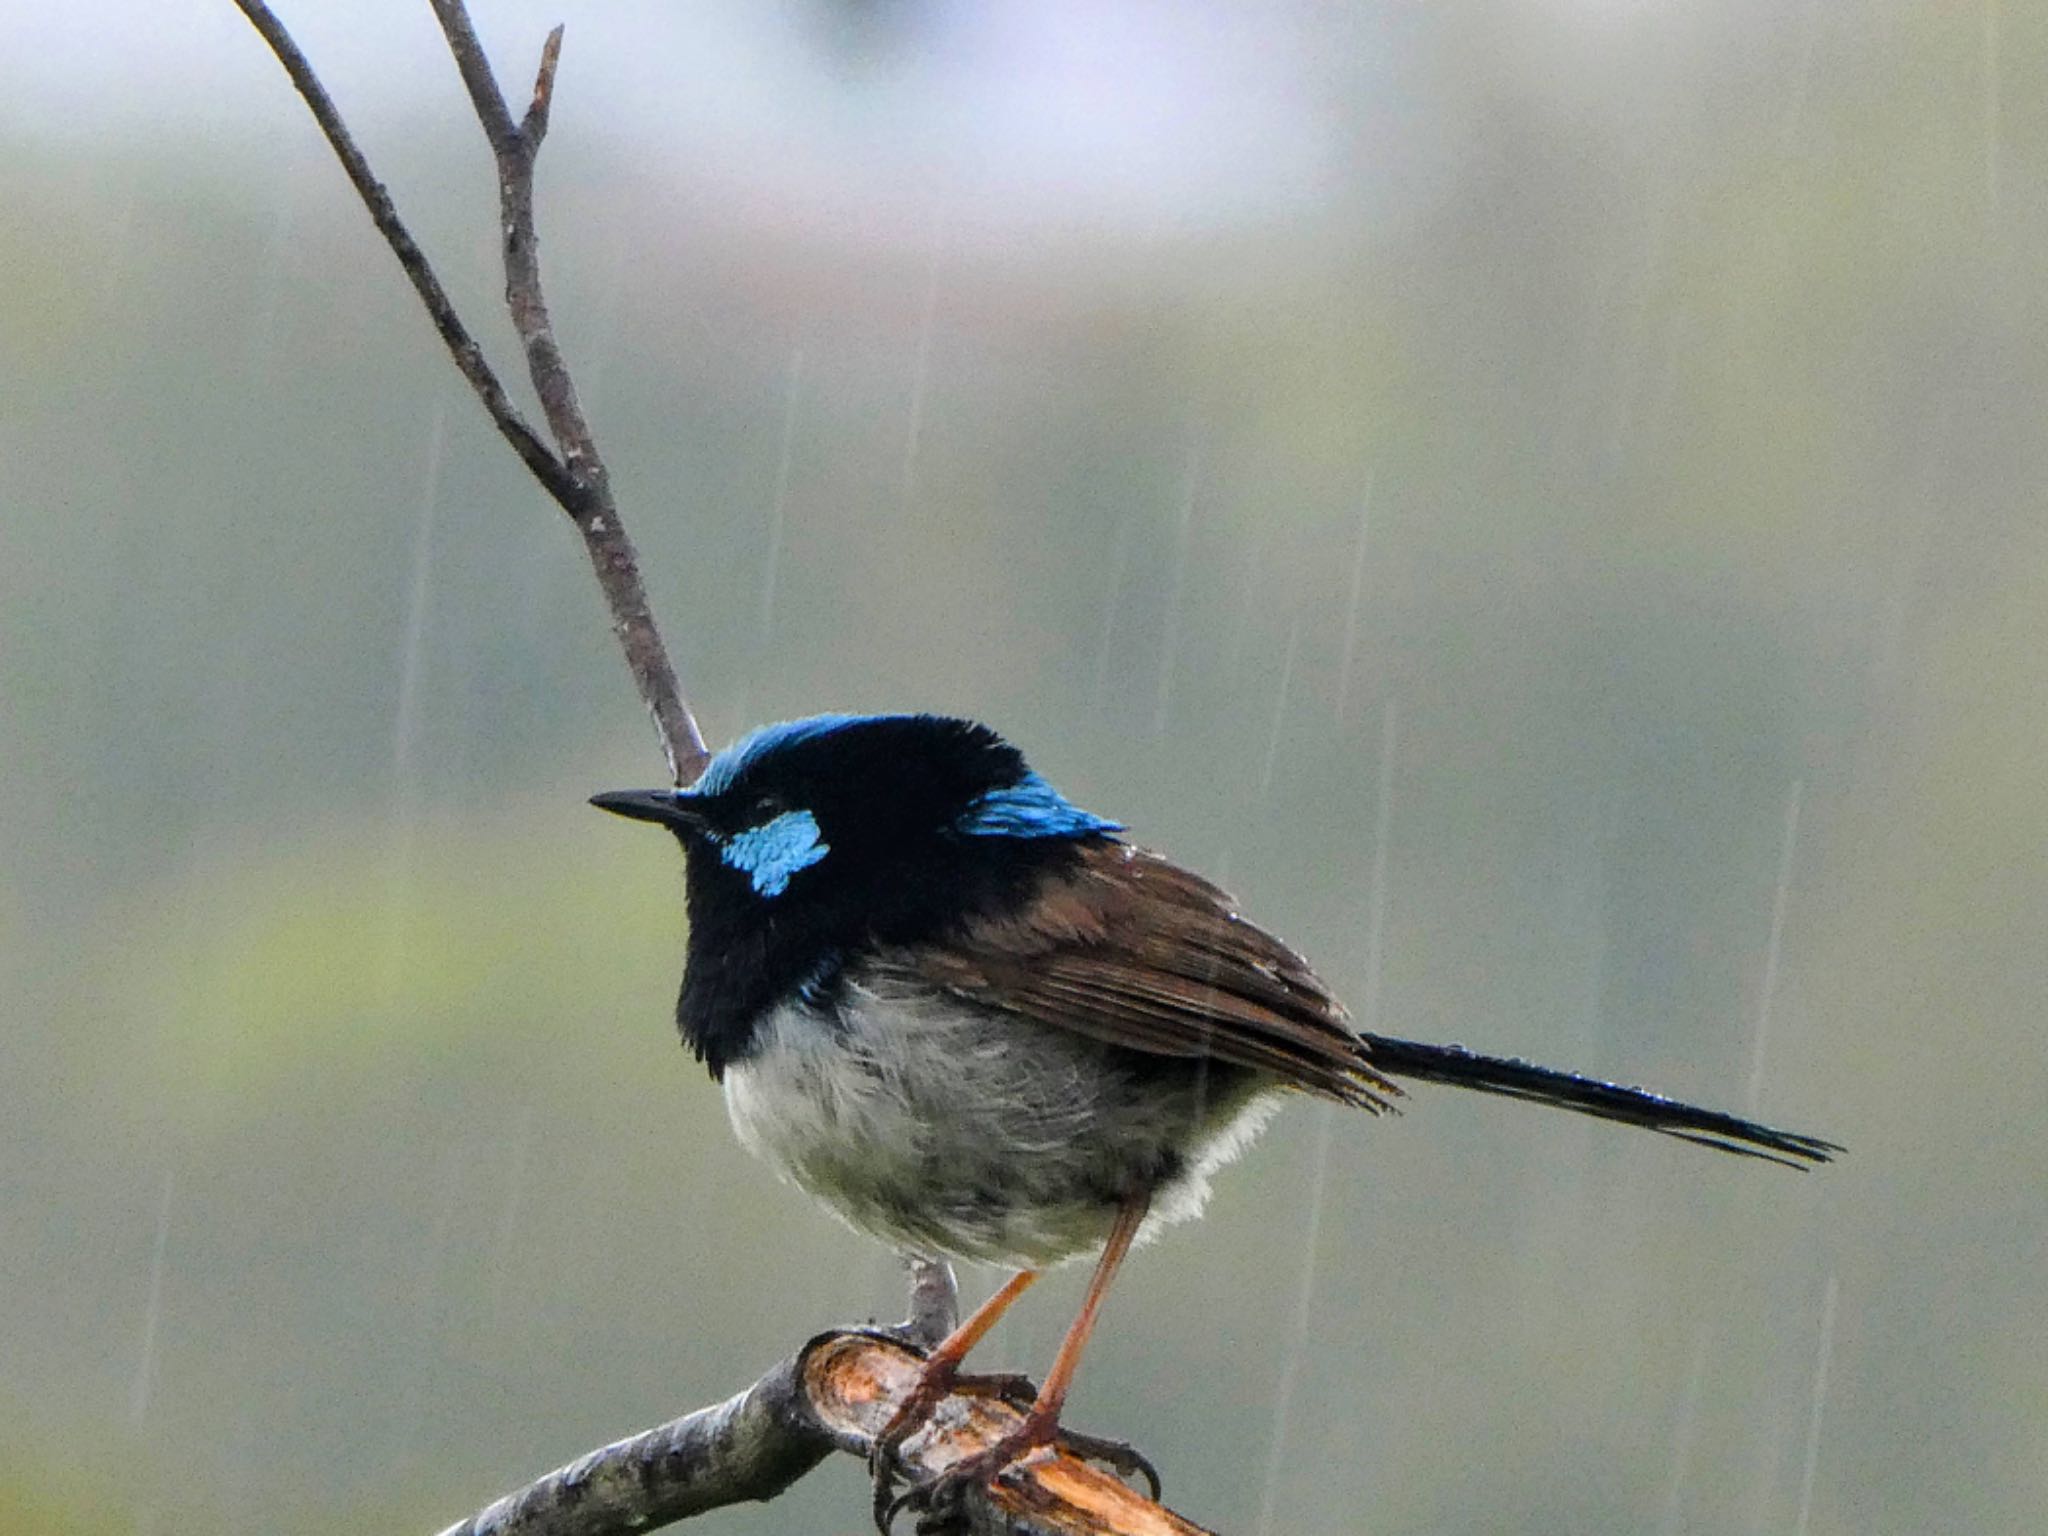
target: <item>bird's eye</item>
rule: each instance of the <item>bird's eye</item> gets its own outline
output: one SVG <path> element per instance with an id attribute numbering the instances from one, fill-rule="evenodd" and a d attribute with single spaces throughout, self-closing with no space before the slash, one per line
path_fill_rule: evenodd
<path id="1" fill-rule="evenodd" d="M 750 803 L 750 817 L 756 824 L 772 819 L 781 814 L 789 808 L 783 797 L 771 791 L 766 791 L 756 795 Z"/>

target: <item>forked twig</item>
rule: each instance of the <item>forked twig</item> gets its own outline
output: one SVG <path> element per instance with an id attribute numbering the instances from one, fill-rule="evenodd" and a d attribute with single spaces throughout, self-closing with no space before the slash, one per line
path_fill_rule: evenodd
<path id="1" fill-rule="evenodd" d="M 521 416 L 375 175 L 307 59 L 264 0 L 232 0 L 267 43 L 298 90 L 415 289 L 456 362 L 505 439 L 570 518 L 583 540 L 637 688 L 652 717 L 675 783 L 693 782 L 710 756 L 683 696 L 651 612 L 632 544 L 620 520 L 606 471 L 552 329 L 541 285 L 533 209 L 534 167 L 545 130 L 563 32 L 556 27 L 544 49 L 531 104 L 522 122 L 512 120 L 461 0 L 431 0 L 493 153 L 498 174 L 507 301 L 555 447 L 551 450 Z"/>
<path id="2" fill-rule="evenodd" d="M 507 303 L 554 446 L 543 441 L 514 405 L 301 50 L 263 0 L 234 0 L 298 89 L 454 358 L 500 432 L 581 533 L 640 695 L 652 715 L 676 784 L 694 782 L 710 757 L 661 642 L 603 462 L 552 329 L 540 278 L 533 203 L 534 165 L 546 133 L 563 34 L 559 26 L 547 36 L 528 109 L 514 122 L 461 0 L 430 0 L 493 154 L 498 174 Z M 910 1322 L 893 1337 L 845 1332 L 823 1335 L 736 1398 L 586 1455 L 450 1528 L 446 1536 L 620 1536 L 738 1501 L 774 1497 L 836 1447 L 862 1456 L 917 1372 L 915 1345 L 930 1346 L 954 1325 L 957 1292 L 949 1266 L 931 1262 L 916 1267 Z M 995 1486 L 970 1492 L 957 1515 L 960 1528 L 1012 1536 L 1203 1536 L 1199 1530 L 1063 1453 L 1010 1470 Z M 1015 1411 L 998 1401 L 956 1393 L 904 1451 L 912 1473 L 932 1472 L 999 1439 Z"/>

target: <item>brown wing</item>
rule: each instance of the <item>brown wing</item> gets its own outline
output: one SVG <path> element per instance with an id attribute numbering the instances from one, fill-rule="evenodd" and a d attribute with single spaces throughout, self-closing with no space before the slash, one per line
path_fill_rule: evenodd
<path id="1" fill-rule="evenodd" d="M 1401 1090 L 1370 1066 L 1341 1006 L 1293 949 L 1238 915 L 1229 897 L 1207 881 L 1154 854 L 1118 842 L 1086 849 L 1079 871 L 1055 880 L 1025 913 L 977 924 L 969 933 L 894 954 L 884 964 L 968 1001 L 1127 1048 L 1173 1057 L 1206 1057 L 1265 1072 L 1302 1089 L 1378 1111 Z"/>

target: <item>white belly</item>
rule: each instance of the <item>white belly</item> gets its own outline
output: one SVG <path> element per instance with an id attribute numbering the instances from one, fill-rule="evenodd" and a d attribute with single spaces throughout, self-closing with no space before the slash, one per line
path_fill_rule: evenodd
<path id="1" fill-rule="evenodd" d="M 1247 1146 L 1280 1101 L 1281 1090 L 1267 1080 L 1211 1073 L 1190 1062 L 1140 1080 L 1114 1067 L 1115 1053 L 1063 1030 L 944 1009 L 929 997 L 847 984 L 839 1010 L 828 1018 L 796 1004 L 783 1007 L 765 1026 L 756 1052 L 727 1068 L 723 1087 L 738 1139 L 855 1226 L 907 1252 L 1037 1268 L 1098 1249 L 1122 1198 L 1154 1183 L 1151 1214 L 1139 1238 L 1199 1213 L 1208 1195 L 1208 1175 Z"/>

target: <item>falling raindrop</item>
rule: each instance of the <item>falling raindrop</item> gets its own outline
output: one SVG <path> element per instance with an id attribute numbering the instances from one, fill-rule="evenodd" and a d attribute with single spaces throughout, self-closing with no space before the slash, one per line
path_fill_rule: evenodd
<path id="1" fill-rule="evenodd" d="M 1803 780 L 1795 779 L 1788 793 L 1780 853 L 1753 1046 L 1751 1070 L 1746 1100 L 1748 1113 L 1753 1116 L 1759 1111 L 1773 998 L 1779 969 L 1783 930 L 1795 863 L 1799 816 L 1803 794 Z"/>
<path id="2" fill-rule="evenodd" d="M 435 1186 L 437 1193 L 432 1221 L 419 1257 L 419 1269 L 413 1286 L 412 1311 L 417 1345 L 410 1370 L 400 1390 L 393 1422 L 397 1428 L 398 1465 L 408 1465 L 421 1437 L 430 1391 L 429 1373 L 436 1355 L 432 1347 L 439 1326 L 443 1280 L 460 1200 L 463 1175 L 460 1144 L 451 1142 L 439 1156 Z"/>
<path id="3" fill-rule="evenodd" d="M 535 1116 L 533 1106 L 529 1103 L 521 1111 L 506 1161 L 506 1185 L 492 1248 L 487 1306 L 487 1314 L 494 1326 L 502 1325 L 506 1317 L 506 1296 L 528 1181 L 529 1151 L 533 1137 Z"/>
<path id="4" fill-rule="evenodd" d="M 1311 1319 L 1322 1218 L 1326 1199 L 1332 1134 L 1339 1107 L 1332 1103 L 1319 1104 L 1304 1244 L 1304 1258 L 1273 1411 L 1273 1425 L 1255 1530 L 1262 1536 L 1271 1531 L 1292 1405 L 1304 1358 Z"/>
<path id="5" fill-rule="evenodd" d="M 260 379 L 270 377 L 276 356 L 277 319 L 283 304 L 286 254 L 292 247 L 293 207 L 291 193 L 295 180 L 286 176 L 273 223 L 256 270 L 258 276 L 249 310 L 249 325 L 246 342 L 249 376 Z"/>
<path id="6" fill-rule="evenodd" d="M 626 220 L 597 220 L 591 234 L 602 234 L 604 250 L 590 265 L 603 273 L 596 286 L 590 334 L 604 343 L 593 347 L 587 361 L 578 362 L 577 389 L 587 418 L 595 422 L 607 415 L 608 389 L 615 359 L 629 352 L 616 343 L 625 322 L 628 277 L 640 250 L 632 225 Z"/>
<path id="7" fill-rule="evenodd" d="M 775 598 L 784 536 L 785 519 L 792 475 L 795 432 L 800 405 L 805 361 L 803 348 L 792 348 L 785 388 L 784 407 L 770 513 L 767 548 L 764 558 L 759 614 L 761 643 L 765 646 L 773 632 Z"/>
<path id="8" fill-rule="evenodd" d="M 137 226 L 141 218 L 142 200 L 139 191 L 140 169 L 130 168 L 117 174 L 121 183 L 118 195 L 111 200 L 113 209 L 110 221 L 98 244 L 98 250 L 102 253 L 100 270 L 89 274 L 81 285 L 81 291 L 92 295 L 103 303 L 128 294 L 134 286 L 130 260 L 152 247 L 149 241 L 137 238 Z"/>
<path id="9" fill-rule="evenodd" d="M 432 1332 L 443 1271 L 451 1241 L 463 1178 L 462 1147 L 452 1142 L 444 1150 L 439 1161 L 438 1195 L 432 1222 L 422 1256 L 415 1297 L 420 1327 L 423 1334 Z"/>
<path id="10" fill-rule="evenodd" d="M 1674 1433 L 1671 1471 L 1663 1514 L 1658 1527 L 1659 1536 L 1675 1536 L 1680 1531 L 1684 1492 L 1696 1439 L 1708 1354 L 1708 1335 L 1703 1327 L 1697 1335 Z"/>
<path id="11" fill-rule="evenodd" d="M 1564 929 L 1583 938 L 1578 985 L 1574 988 L 1579 1000 L 1572 1013 L 1580 1025 L 1574 1045 L 1583 1050 L 1597 1049 L 1611 960 L 1609 852 L 1616 844 L 1622 817 L 1620 805 L 1610 802 L 1591 812 L 1592 824 L 1580 855 L 1571 861 Z"/>
<path id="12" fill-rule="evenodd" d="M 944 229 L 939 211 L 935 207 L 931 220 L 930 246 L 913 378 L 901 480 L 902 503 L 907 509 L 915 500 L 917 463 L 923 427 L 938 296 Z"/>
<path id="13" fill-rule="evenodd" d="M 1819 1455 L 1823 1418 L 1827 1393 L 1838 1298 L 1837 1276 L 1831 1272 L 1824 1293 L 1819 1339 L 1814 1370 L 1801 1490 L 1795 1536 L 1806 1536 L 1809 1526 Z"/>
<path id="14" fill-rule="evenodd" d="M 1298 611 L 1291 622 L 1284 659 L 1278 684 L 1275 690 L 1267 743 L 1257 787 L 1257 799 L 1263 804 L 1268 797 L 1277 761 L 1300 635 L 1301 624 Z"/>
<path id="15" fill-rule="evenodd" d="M 1670 206 L 1677 180 L 1663 167 L 1658 189 L 1650 196 L 1642 234 L 1640 252 L 1630 276 L 1628 294 L 1612 366 L 1606 371 L 1613 382 L 1607 437 L 1607 465 L 1611 469 L 1625 465 L 1639 441 L 1649 339 L 1672 216 Z"/>
<path id="16" fill-rule="evenodd" d="M 416 746 L 419 717 L 418 701 L 426 622 L 430 605 L 434 536 L 446 442 L 446 400 L 437 398 L 431 415 L 424 480 L 414 544 L 406 622 L 403 633 L 399 685 L 394 725 L 393 776 L 402 797 L 406 790 Z"/>
<path id="17" fill-rule="evenodd" d="M 1223 659 L 1223 676 L 1233 684 L 1238 681 L 1241 667 L 1263 594 L 1260 577 L 1266 556 L 1264 542 L 1255 531 L 1246 540 L 1245 566 L 1239 589 L 1239 600 L 1231 621 Z"/>
<path id="18" fill-rule="evenodd" d="M 1383 964 L 1385 917 L 1387 906 L 1388 865 L 1394 778 L 1398 747 L 1398 700 L 1390 695 L 1383 706 L 1380 753 L 1375 803 L 1374 846 L 1369 884 L 1366 965 L 1367 972 L 1360 1017 L 1363 1030 L 1370 1034 L 1378 1031 Z"/>
<path id="19" fill-rule="evenodd" d="M 1784 133 L 1784 143 L 1788 150 L 1795 149 L 1803 139 L 1815 60 L 1820 34 L 1821 15 L 1818 0 L 1807 0 L 1803 8 L 1800 51 L 1793 75 L 1793 92 Z"/>
<path id="20" fill-rule="evenodd" d="M 2000 65 L 2000 0 L 1983 0 L 1982 48 L 1984 105 L 1983 114 L 1985 195 L 1988 210 L 1994 213 L 1998 210 L 2000 192 L 2000 158 L 1999 154 L 2001 106 Z"/>
<path id="21" fill-rule="evenodd" d="M 1361 502 L 1357 536 L 1346 611 L 1335 713 L 1339 721 L 1345 716 L 1358 640 L 1358 631 L 1367 562 L 1369 527 L 1376 475 L 1369 475 Z"/>
<path id="22" fill-rule="evenodd" d="M 1179 642 L 1180 616 L 1194 509 L 1201 468 L 1199 441 L 1191 424 L 1189 428 L 1184 459 L 1183 487 L 1172 557 L 1159 677 L 1152 724 L 1155 736 L 1163 736 L 1169 713 L 1172 686 Z"/>
<path id="23" fill-rule="evenodd" d="M 165 1263 L 174 1187 L 174 1171 L 167 1168 L 164 1174 L 158 1206 L 140 1355 L 130 1394 L 130 1426 L 139 1430 L 144 1421 L 153 1387 L 163 1293 Z"/>
<path id="24" fill-rule="evenodd" d="M 381 992 L 387 1001 L 398 995 L 411 925 L 409 918 L 417 818 L 415 772 L 426 627 L 431 600 L 434 535 L 446 441 L 446 401 L 437 398 L 430 419 L 426 465 L 414 546 L 393 731 L 392 761 L 394 834 L 381 968 Z"/>
<path id="25" fill-rule="evenodd" d="M 1117 530 L 1109 563 L 1109 575 L 1104 602 L 1102 628 L 1096 651 L 1090 699 L 1092 708 L 1100 709 L 1106 696 L 1113 642 L 1130 555 L 1133 523 L 1127 516 Z"/>

